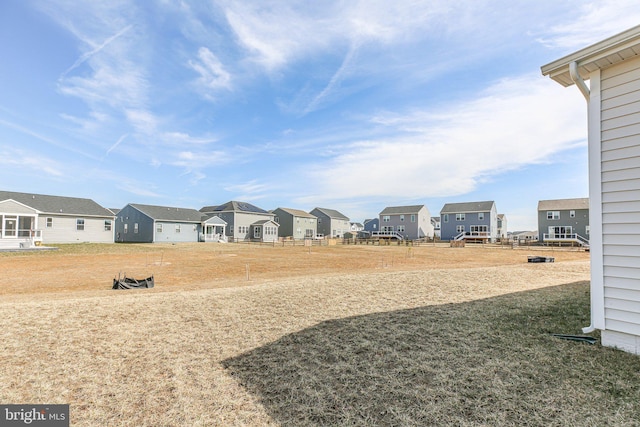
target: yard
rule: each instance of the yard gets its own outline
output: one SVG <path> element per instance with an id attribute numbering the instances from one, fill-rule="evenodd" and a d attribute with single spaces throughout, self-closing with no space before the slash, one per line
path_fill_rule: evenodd
<path id="1" fill-rule="evenodd" d="M 553 333 L 576 334 L 589 323 L 588 253 L 558 249 L 535 251 L 535 255 L 555 257 L 555 263 L 527 264 L 528 251 L 485 246 L 458 248 L 439 246 L 361 246 L 289 247 L 234 244 L 186 244 L 182 245 L 65 245 L 56 251 L 0 254 L 0 326 L 4 334 L 0 355 L 0 403 L 69 403 L 73 426 L 390 425 L 637 425 L 640 413 L 640 358 L 623 352 L 553 337 Z M 154 290 L 111 291 L 111 280 L 120 273 L 136 277 L 156 276 Z"/>

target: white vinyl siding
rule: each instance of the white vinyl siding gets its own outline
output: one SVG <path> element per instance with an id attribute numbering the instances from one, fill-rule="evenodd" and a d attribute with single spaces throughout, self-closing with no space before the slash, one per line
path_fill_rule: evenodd
<path id="1" fill-rule="evenodd" d="M 640 59 L 626 60 L 621 64 L 602 71 L 600 80 L 601 96 L 601 125 L 602 217 L 605 329 L 632 335 L 640 336 L 640 200 L 640 136 Z"/>

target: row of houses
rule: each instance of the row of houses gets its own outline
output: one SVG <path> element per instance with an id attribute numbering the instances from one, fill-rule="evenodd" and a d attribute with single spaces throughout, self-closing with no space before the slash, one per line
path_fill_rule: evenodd
<path id="1" fill-rule="evenodd" d="M 0 191 L 0 247 L 30 246 L 45 241 L 51 243 L 96 242 L 100 243 L 115 242 L 149 243 L 162 242 L 276 241 L 280 238 L 303 239 L 315 239 L 325 237 L 339 238 L 349 234 L 377 238 L 420 239 L 437 237 L 442 240 L 456 240 L 494 242 L 508 236 L 506 215 L 497 213 L 495 201 L 445 203 L 438 216 L 432 216 L 425 205 L 396 206 L 384 208 L 376 218 L 368 219 L 362 224 L 354 222 L 337 210 L 318 207 L 309 212 L 283 207 L 268 211 L 246 202 L 230 201 L 221 205 L 205 206 L 199 210 L 184 208 L 130 203 L 121 209 L 106 209 L 90 199 Z M 588 199 L 540 200 L 538 207 L 539 241 L 587 243 L 589 231 L 588 216 Z"/>

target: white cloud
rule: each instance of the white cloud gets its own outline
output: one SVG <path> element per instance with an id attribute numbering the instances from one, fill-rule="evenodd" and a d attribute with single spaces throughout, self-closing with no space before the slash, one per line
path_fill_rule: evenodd
<path id="1" fill-rule="evenodd" d="M 573 50 L 585 47 L 637 25 L 640 21 L 640 9 L 637 0 L 600 0 L 589 2 L 582 2 L 575 5 L 576 14 L 574 19 L 567 23 L 555 26 L 544 37 L 540 38 L 540 42 L 549 47 L 569 50 Z"/>
<path id="2" fill-rule="evenodd" d="M 189 60 L 188 65 L 200 75 L 197 81 L 199 87 L 203 90 L 207 92 L 215 91 L 221 89 L 231 90 L 231 75 L 225 69 L 223 65 L 217 57 L 206 47 L 201 47 L 198 51 L 198 60 Z"/>
<path id="3" fill-rule="evenodd" d="M 257 200 L 265 197 L 265 192 L 271 187 L 264 183 L 260 183 L 256 180 L 252 180 L 245 183 L 240 184 L 236 184 L 225 187 L 224 190 L 228 192 L 236 193 L 235 200 L 239 200 L 248 201 Z"/>
<path id="4" fill-rule="evenodd" d="M 60 177 L 64 176 L 64 172 L 65 167 L 57 161 L 49 157 L 43 156 L 37 153 L 0 145 L 0 165 L 5 170 L 10 168 L 15 170 L 22 169 L 26 169 L 37 175 L 43 174 L 55 177 Z"/>
<path id="5" fill-rule="evenodd" d="M 347 143 L 330 162 L 315 167 L 307 177 L 308 181 L 319 183 L 312 197 L 322 198 L 329 194 L 334 199 L 387 197 L 410 199 L 459 195 L 472 191 L 482 182 L 492 176 L 530 164 L 554 162 L 554 156 L 562 156 L 563 150 L 586 144 L 586 109 L 583 98 L 573 91 L 560 88 L 552 82 L 535 75 L 499 81 L 474 100 L 433 110 L 381 114 L 371 119 L 373 123 L 384 126 L 385 136 Z"/>

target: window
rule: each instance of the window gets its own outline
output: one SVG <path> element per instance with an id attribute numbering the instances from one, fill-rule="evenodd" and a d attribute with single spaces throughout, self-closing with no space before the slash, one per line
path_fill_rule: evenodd
<path id="1" fill-rule="evenodd" d="M 180 224 L 176 224 L 175 227 L 175 233 L 179 233 L 181 232 L 181 228 Z"/>
<path id="2" fill-rule="evenodd" d="M 417 222 L 416 221 L 416 215 L 412 214 L 410 217 L 410 221 L 413 223 Z"/>
<path id="3" fill-rule="evenodd" d="M 575 215 L 575 210 L 571 210 L 570 213 L 570 218 L 575 218 L 576 214 Z"/>
<path id="4" fill-rule="evenodd" d="M 459 233 L 464 232 L 465 230 L 465 226 L 463 225 L 460 225 L 456 226 L 456 232 Z"/>
<path id="5" fill-rule="evenodd" d="M 478 220 L 484 220 L 484 212 L 479 212 L 478 215 Z"/>
<path id="6" fill-rule="evenodd" d="M 405 220 L 405 216 L 404 215 L 400 215 L 400 221 L 404 221 Z"/>
<path id="7" fill-rule="evenodd" d="M 560 212 L 558 211 L 547 211 L 547 219 L 550 220 L 559 220 L 560 218 Z"/>
<path id="8" fill-rule="evenodd" d="M 127 234 L 128 232 L 128 225 L 126 222 L 124 225 L 124 233 Z"/>
<path id="9" fill-rule="evenodd" d="M 463 213 L 457 213 L 456 216 L 456 221 L 465 221 L 465 214 Z"/>
<path id="10" fill-rule="evenodd" d="M 590 233 L 590 227 L 588 224 L 585 229 L 586 234 L 589 235 Z"/>
<path id="11" fill-rule="evenodd" d="M 46 220 L 46 228 L 52 228 L 53 226 L 53 218 L 51 217 L 47 217 Z"/>
<path id="12" fill-rule="evenodd" d="M 261 228 L 259 227 L 255 227 L 254 230 L 254 238 L 256 239 L 260 239 L 261 237 Z"/>
<path id="13" fill-rule="evenodd" d="M 275 216 L 277 217 L 274 217 L 274 221 L 277 223 L 279 223 L 279 217 Z"/>
<path id="14" fill-rule="evenodd" d="M 401 233 L 405 232 L 405 226 L 403 225 L 398 225 L 397 227 L 397 231 Z"/>
<path id="15" fill-rule="evenodd" d="M 449 221 L 449 216 L 448 214 L 444 214 L 443 217 L 443 222 L 448 223 Z"/>
<path id="16" fill-rule="evenodd" d="M 159 233 L 163 232 L 163 224 L 161 223 L 157 223 L 156 226 L 156 232 Z"/>
<path id="17" fill-rule="evenodd" d="M 138 223 L 134 223 L 134 234 L 137 234 L 139 230 L 139 225 Z"/>
<path id="18" fill-rule="evenodd" d="M 83 219 L 78 218 L 76 221 L 76 230 L 79 231 L 84 231 L 85 227 L 85 220 Z"/>
<path id="19" fill-rule="evenodd" d="M 390 220 L 390 216 L 386 215 L 384 216 L 383 217 L 383 222 L 389 222 Z"/>
<path id="20" fill-rule="evenodd" d="M 104 231 L 111 231 L 112 227 L 112 221 L 110 220 L 105 220 L 104 223 Z"/>

